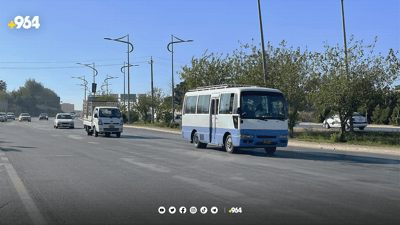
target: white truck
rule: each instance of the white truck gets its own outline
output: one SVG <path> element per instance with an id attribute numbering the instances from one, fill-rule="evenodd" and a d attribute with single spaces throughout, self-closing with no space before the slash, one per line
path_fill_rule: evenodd
<path id="1" fill-rule="evenodd" d="M 93 133 L 96 138 L 100 134 L 105 134 L 106 137 L 108 137 L 112 134 L 116 134 L 117 137 L 119 137 L 123 131 L 123 120 L 122 115 L 118 107 L 118 102 L 100 101 L 84 101 L 83 106 L 83 122 L 84 128 L 88 135 L 93 135 Z"/>

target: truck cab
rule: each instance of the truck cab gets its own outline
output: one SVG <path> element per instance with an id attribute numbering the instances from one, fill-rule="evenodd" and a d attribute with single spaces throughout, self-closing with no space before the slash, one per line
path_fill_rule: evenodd
<path id="1" fill-rule="evenodd" d="M 112 134 L 116 134 L 117 137 L 119 137 L 123 131 L 123 119 L 120 111 L 118 107 L 100 106 L 96 106 L 98 107 L 94 107 L 91 114 L 87 115 L 87 118 L 84 119 L 84 127 L 88 135 L 92 135 L 93 133 L 96 138 L 100 134 L 105 134 L 106 137 L 108 137 Z"/>

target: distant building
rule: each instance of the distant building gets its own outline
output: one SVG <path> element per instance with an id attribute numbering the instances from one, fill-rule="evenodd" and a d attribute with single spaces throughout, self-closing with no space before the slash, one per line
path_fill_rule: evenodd
<path id="1" fill-rule="evenodd" d="M 66 113 L 69 113 L 75 111 L 75 109 L 74 104 L 68 103 L 62 103 L 60 104 L 61 106 L 61 110 Z"/>

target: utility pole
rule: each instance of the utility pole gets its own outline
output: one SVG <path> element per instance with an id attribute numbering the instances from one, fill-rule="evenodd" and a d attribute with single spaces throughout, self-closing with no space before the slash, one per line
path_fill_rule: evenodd
<path id="1" fill-rule="evenodd" d="M 261 38 L 262 52 L 263 67 L 264 73 L 264 81 L 265 85 L 267 81 L 267 71 L 266 64 L 265 55 L 264 40 L 263 35 L 262 22 L 261 13 L 260 0 L 258 0 L 259 17 L 260 27 Z"/>
<path id="2" fill-rule="evenodd" d="M 151 97 L 152 105 L 152 109 L 151 120 L 153 124 L 154 122 L 154 108 L 153 93 L 153 64 L 152 55 L 151 57 L 151 62 L 150 60 L 151 68 Z"/>

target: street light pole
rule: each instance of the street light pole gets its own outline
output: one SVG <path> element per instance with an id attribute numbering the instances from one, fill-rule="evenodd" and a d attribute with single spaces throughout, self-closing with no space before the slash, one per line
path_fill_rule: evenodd
<path id="1" fill-rule="evenodd" d="M 263 67 L 264 73 L 264 81 L 265 85 L 267 81 L 267 70 L 266 66 L 265 53 L 264 42 L 263 33 L 262 22 L 261 13 L 260 0 L 258 0 L 259 17 L 260 29 L 261 36 L 262 52 Z"/>
<path id="2" fill-rule="evenodd" d="M 77 64 L 89 67 L 89 68 L 93 69 L 93 78 L 92 91 L 94 94 L 94 98 L 95 96 L 96 89 L 95 76 L 99 75 L 98 74 L 98 72 L 94 67 L 95 63 L 93 63 L 93 67 L 89 66 L 90 65 L 92 64 L 87 64 L 77 63 Z"/>
<path id="3" fill-rule="evenodd" d="M 72 77 L 70 78 L 75 78 L 80 79 L 84 81 L 84 86 L 86 87 L 85 90 L 84 96 L 84 100 L 86 100 L 86 91 L 88 82 L 87 81 L 85 78 L 85 75 L 80 77 Z M 81 78 L 83 77 L 83 79 Z"/>
<path id="4" fill-rule="evenodd" d="M 171 36 L 171 41 L 167 46 L 168 51 L 170 51 L 172 55 L 172 120 L 174 123 L 174 77 L 173 60 L 173 44 L 176 43 L 189 42 L 193 42 L 193 40 L 189 40 L 185 41 L 176 37 L 172 35 Z M 174 43 L 174 38 L 180 40 L 175 42 Z M 169 46 L 172 45 L 172 50 L 169 49 Z"/>
<path id="5" fill-rule="evenodd" d="M 110 79 L 114 79 L 119 77 L 112 77 L 108 75 L 107 75 L 105 80 L 103 81 L 106 83 L 107 89 L 107 97 L 108 95 L 108 84 L 109 86 L 108 81 Z"/>
<path id="6" fill-rule="evenodd" d="M 128 66 L 129 64 L 129 53 L 133 51 L 134 50 L 134 46 L 129 42 L 129 34 L 125 36 L 120 38 L 114 39 L 108 38 L 104 38 L 105 40 L 109 40 L 116 41 L 128 44 L 127 49 L 128 47 L 127 55 L 128 53 Z M 128 67 L 128 123 L 130 123 L 130 73 L 129 66 Z M 119 40 L 124 38 L 127 37 L 127 41 L 125 41 Z M 132 49 L 130 51 L 130 47 L 131 45 Z"/>

